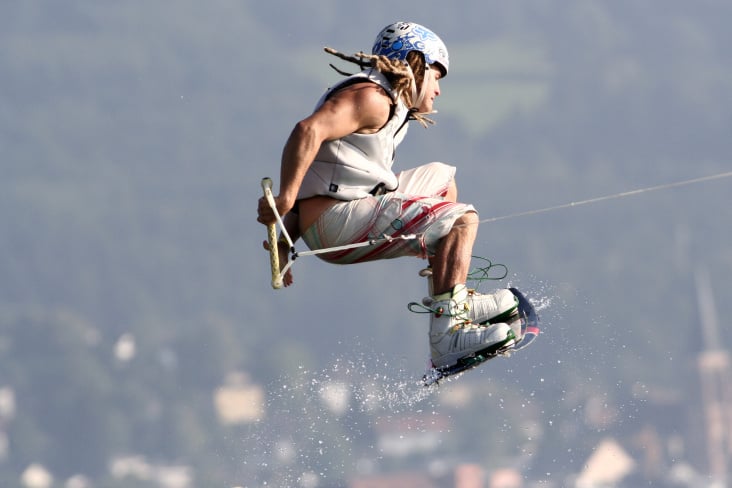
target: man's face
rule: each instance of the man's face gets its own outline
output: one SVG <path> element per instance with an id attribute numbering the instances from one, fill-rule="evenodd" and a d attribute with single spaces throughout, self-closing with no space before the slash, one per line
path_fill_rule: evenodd
<path id="1" fill-rule="evenodd" d="M 418 108 L 421 113 L 428 113 L 432 112 L 435 98 L 440 95 L 440 88 L 439 81 L 442 76 L 439 67 L 433 64 L 429 69 L 425 70 L 424 80 L 425 88 L 424 92 L 425 94 L 424 98 Z"/>

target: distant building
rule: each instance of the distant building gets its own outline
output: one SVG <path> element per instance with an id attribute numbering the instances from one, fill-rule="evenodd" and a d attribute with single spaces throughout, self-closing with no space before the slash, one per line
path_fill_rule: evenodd
<path id="1" fill-rule="evenodd" d="M 230 374 L 223 385 L 215 390 L 213 396 L 214 405 L 220 421 L 224 424 L 243 424 L 255 422 L 264 418 L 265 414 L 265 391 L 261 386 L 250 383 L 247 374 L 235 372 Z"/>
<path id="2" fill-rule="evenodd" d="M 698 269 L 695 276 L 698 301 L 699 315 L 704 343 L 703 348 L 698 357 L 698 365 L 704 414 L 706 441 L 706 453 L 709 473 L 713 479 L 724 485 L 727 480 L 729 467 L 728 460 L 732 454 L 732 376 L 730 355 L 723 347 L 719 332 L 719 326 L 712 288 L 708 274 L 705 269 Z"/>
<path id="3" fill-rule="evenodd" d="M 505 468 L 507 469 L 500 469 L 493 472 L 490 476 L 487 488 L 523 488 L 523 480 L 521 475 L 517 470 Z"/>
<path id="4" fill-rule="evenodd" d="M 377 420 L 375 425 L 376 429 L 379 449 L 385 455 L 396 457 L 403 457 L 417 453 L 427 453 L 438 450 L 442 433 L 449 429 L 451 424 L 449 419 L 445 416 L 430 414 L 425 414 L 421 416 L 413 416 L 383 417 Z"/>
<path id="5" fill-rule="evenodd" d="M 583 470 L 578 477 L 575 484 L 575 488 L 593 488 L 607 486 L 616 486 L 635 469 L 636 463 L 617 441 L 609 438 L 604 440 L 595 448 L 593 453 L 586 462 Z"/>
<path id="6" fill-rule="evenodd" d="M 349 485 L 349 488 L 439 488 L 427 475 L 420 473 L 399 473 L 386 475 L 364 477 L 353 480 Z"/>

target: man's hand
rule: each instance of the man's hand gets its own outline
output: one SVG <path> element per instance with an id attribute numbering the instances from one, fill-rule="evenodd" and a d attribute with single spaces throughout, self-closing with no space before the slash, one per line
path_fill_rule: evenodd
<path id="1" fill-rule="evenodd" d="M 296 242 L 300 237 L 299 220 L 296 214 L 291 212 L 293 205 L 280 196 L 274 197 L 271 193 L 272 181 L 268 178 L 263 178 L 262 183 L 265 195 L 258 200 L 258 221 L 268 226 L 268 240 L 263 242 L 263 248 L 272 254 L 272 247 L 270 243 L 274 243 L 276 239 L 275 230 L 279 214 L 281 218 L 282 232 L 285 238 L 280 237 L 280 245 L 277 245 L 277 260 L 272 255 L 273 287 L 278 288 L 283 285 L 287 287 L 293 284 L 293 276 L 290 268 L 283 274 L 280 285 L 276 274 L 282 273 L 283 268 L 288 265 L 290 246 L 284 244 L 283 240 L 287 240 L 287 244 Z M 275 270 L 277 261 L 280 269 Z"/>
<path id="2" fill-rule="evenodd" d="M 265 225 L 273 224 L 277 221 L 275 213 L 264 196 L 259 198 L 258 205 L 258 214 L 257 221 Z M 291 210 L 292 206 L 282 201 L 282 199 L 278 196 L 273 198 L 279 214 L 282 218 Z"/>

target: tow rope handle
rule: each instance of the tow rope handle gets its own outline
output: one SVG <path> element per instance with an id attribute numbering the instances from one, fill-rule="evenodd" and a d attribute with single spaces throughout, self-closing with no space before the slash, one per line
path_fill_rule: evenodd
<path id="1" fill-rule="evenodd" d="M 273 223 L 267 225 L 267 236 L 269 247 L 271 271 L 271 284 L 274 289 L 280 289 L 283 285 L 282 275 L 280 273 L 280 268 L 278 246 L 276 229 L 276 225 Z M 266 177 L 262 179 L 261 184 L 265 198 L 271 207 L 276 211 L 276 206 L 272 192 L 272 182 L 271 178 Z"/>

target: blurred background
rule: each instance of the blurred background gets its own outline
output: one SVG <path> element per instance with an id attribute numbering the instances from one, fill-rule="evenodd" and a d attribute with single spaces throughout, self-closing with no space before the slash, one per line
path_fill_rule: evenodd
<path id="1" fill-rule="evenodd" d="M 397 170 L 436 160 L 455 164 L 461 201 L 473 203 L 485 219 L 731 171 L 732 146 L 732 3 L 720 1 L 540 0 L 435 2 L 257 2 L 244 0 L 88 2 L 3 2 L 0 22 L 0 486 L 9 488 L 188 487 L 457 487 L 466 488 L 727 486 L 732 450 L 732 387 L 727 352 L 732 301 L 732 180 L 720 179 L 481 225 L 474 254 L 508 266 L 505 280 L 481 284 L 480 290 L 516 285 L 539 305 L 544 332 L 531 348 L 428 390 L 419 384 L 428 357 L 426 316 L 409 313 L 405 305 L 426 295 L 421 260 L 405 259 L 341 267 L 304 257 L 294 265 L 296 285 L 280 292 L 270 289 L 264 227 L 254 221 L 262 176 L 278 179 L 281 148 L 295 122 L 308 115 L 325 88 L 341 78 L 327 63 L 353 68 L 322 52 L 326 45 L 347 53 L 369 50 L 379 29 L 396 20 L 413 20 L 436 30 L 451 51 L 451 74 L 442 82 L 435 128 L 413 126 L 397 157 Z"/>

